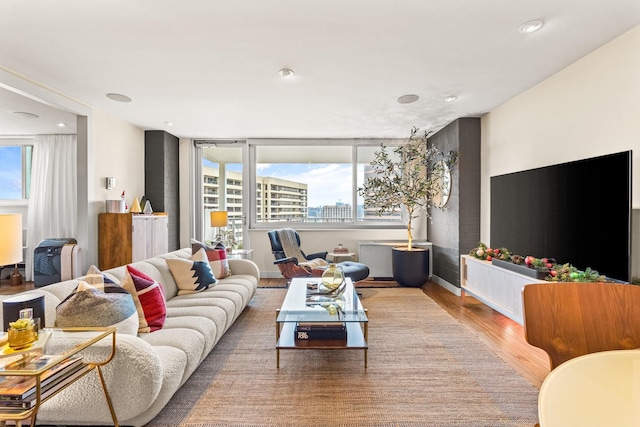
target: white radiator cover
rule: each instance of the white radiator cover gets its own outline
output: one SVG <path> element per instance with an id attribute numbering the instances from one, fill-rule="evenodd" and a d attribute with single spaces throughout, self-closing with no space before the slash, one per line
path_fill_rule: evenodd
<path id="1" fill-rule="evenodd" d="M 377 240 L 375 241 L 362 241 L 357 244 L 359 245 L 358 256 L 360 262 L 368 266 L 370 271 L 369 276 L 375 279 L 388 279 L 393 278 L 392 263 L 392 247 L 406 245 L 407 241 L 391 240 Z M 432 242 L 413 242 L 413 246 L 429 249 L 429 277 L 431 278 L 433 274 L 433 257 Z"/>

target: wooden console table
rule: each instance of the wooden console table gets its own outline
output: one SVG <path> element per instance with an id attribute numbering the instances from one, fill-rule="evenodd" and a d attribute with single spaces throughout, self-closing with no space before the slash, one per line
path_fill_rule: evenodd
<path id="1" fill-rule="evenodd" d="M 499 312 L 520 324 L 523 324 L 522 289 L 526 284 L 537 283 L 544 283 L 545 281 L 526 276 L 503 268 L 494 266 L 490 262 L 477 259 L 469 255 L 462 255 L 460 261 L 461 305 L 464 306 L 466 293 L 467 293 Z"/>

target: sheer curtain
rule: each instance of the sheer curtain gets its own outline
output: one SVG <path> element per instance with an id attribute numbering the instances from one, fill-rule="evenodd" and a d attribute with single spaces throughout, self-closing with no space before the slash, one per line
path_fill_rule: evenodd
<path id="1" fill-rule="evenodd" d="M 76 238 L 77 198 L 77 140 L 75 135 L 40 135 L 35 137 L 32 161 L 31 188 L 27 222 L 27 249 L 25 270 L 26 280 L 33 280 L 33 254 L 36 247 L 45 238 Z"/>

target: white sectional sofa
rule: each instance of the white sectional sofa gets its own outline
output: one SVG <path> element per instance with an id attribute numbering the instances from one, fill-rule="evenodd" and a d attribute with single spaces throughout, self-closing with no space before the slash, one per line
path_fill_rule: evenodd
<path id="1" fill-rule="evenodd" d="M 178 295 L 178 288 L 166 263 L 167 258 L 190 258 L 191 249 L 181 249 L 158 257 L 131 264 L 135 268 L 163 285 L 165 292 L 167 316 L 163 328 L 150 333 L 134 335 L 117 334 L 116 356 L 103 370 L 119 423 L 123 426 L 142 426 L 153 419 L 211 351 L 248 304 L 257 289 L 259 274 L 256 264 L 251 261 L 242 259 L 229 259 L 232 275 L 219 281 L 215 286 L 201 292 L 185 295 Z M 91 373 L 45 403 L 38 413 L 38 424 L 55 425 L 113 425 L 112 420 L 96 374 Z M 26 293 L 36 295 L 45 295 L 46 328 L 54 326 L 57 305 L 73 291 L 80 278 L 49 285 Z M 102 358 L 110 348 L 110 342 L 104 342 L 85 350 L 85 358 Z M 126 266 L 104 271 L 107 276 L 121 281 L 126 273 Z"/>

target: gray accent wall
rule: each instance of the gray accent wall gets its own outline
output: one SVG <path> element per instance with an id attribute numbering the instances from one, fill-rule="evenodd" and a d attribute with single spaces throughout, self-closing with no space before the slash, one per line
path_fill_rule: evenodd
<path id="1" fill-rule="evenodd" d="M 432 221 L 427 223 L 427 238 L 433 245 L 433 275 L 438 277 L 455 286 L 460 288 L 460 255 L 469 253 L 471 249 L 477 246 L 480 238 L 480 173 L 481 149 L 480 118 L 461 118 L 454 121 L 429 138 L 430 142 L 435 144 L 442 152 L 455 151 L 459 152 L 459 159 L 453 174 L 451 195 L 444 210 L 431 207 Z"/>
<path id="2" fill-rule="evenodd" d="M 169 133 L 158 130 L 145 131 L 145 196 L 149 200 L 154 211 L 159 212 L 166 212 L 168 216 L 168 251 L 179 250 L 179 226 L 180 222 L 179 197 L 179 139 Z"/>

